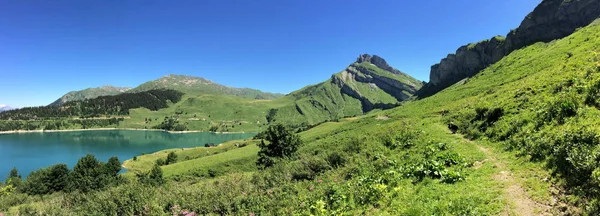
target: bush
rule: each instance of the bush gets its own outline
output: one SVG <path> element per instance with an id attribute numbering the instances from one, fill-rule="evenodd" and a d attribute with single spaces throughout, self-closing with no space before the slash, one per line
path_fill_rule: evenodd
<path id="1" fill-rule="evenodd" d="M 403 128 L 398 130 L 398 132 L 394 135 L 389 135 L 384 137 L 383 144 L 390 149 L 394 149 L 399 148 L 404 149 L 408 149 L 414 146 L 414 140 L 417 136 L 417 132 L 415 131 L 410 130 L 406 128 Z"/>
<path id="2" fill-rule="evenodd" d="M 172 152 L 169 153 L 165 162 L 165 166 L 166 165 L 172 164 L 177 162 L 177 157 L 176 153 L 172 151 Z"/>
<path id="3" fill-rule="evenodd" d="M 331 152 L 333 153 L 329 153 L 327 157 L 327 161 L 330 166 L 334 168 L 343 167 L 346 162 L 346 160 L 342 154 L 338 152 Z"/>
<path id="4" fill-rule="evenodd" d="M 159 166 L 161 166 L 166 165 L 165 160 L 161 158 L 160 158 L 156 160 L 155 164 Z"/>
<path id="5" fill-rule="evenodd" d="M 163 174 L 162 170 L 158 164 L 155 164 L 151 170 L 147 173 L 140 173 L 136 174 L 140 183 L 149 185 L 154 186 L 159 186 L 164 184 L 165 182 L 164 177 L 163 179 Z"/>
<path id="6" fill-rule="evenodd" d="M 286 126 L 279 124 L 269 126 L 265 132 L 265 139 L 270 142 L 267 146 L 262 140 L 259 144 L 260 150 L 258 154 L 259 158 L 256 163 L 259 168 L 265 168 L 274 165 L 276 159 L 281 158 L 288 158 L 292 156 L 302 144 L 302 141 L 298 135 L 293 133 L 291 129 Z"/>

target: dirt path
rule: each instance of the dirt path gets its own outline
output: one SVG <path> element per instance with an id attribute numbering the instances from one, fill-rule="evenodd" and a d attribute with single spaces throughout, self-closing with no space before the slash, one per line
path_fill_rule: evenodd
<path id="1" fill-rule="evenodd" d="M 487 155 L 487 159 L 475 164 L 476 169 L 484 163 L 492 163 L 501 171 L 494 176 L 494 180 L 501 182 L 507 186 L 503 188 L 504 195 L 509 201 L 511 205 L 506 206 L 505 210 L 499 215 L 521 215 L 525 216 L 534 215 L 551 215 L 550 210 L 551 212 L 552 207 L 535 201 L 530 198 L 526 192 L 512 175 L 512 174 L 504 162 L 497 158 L 493 152 L 489 149 L 470 140 L 463 138 L 466 142 L 474 144 L 483 152 Z"/>

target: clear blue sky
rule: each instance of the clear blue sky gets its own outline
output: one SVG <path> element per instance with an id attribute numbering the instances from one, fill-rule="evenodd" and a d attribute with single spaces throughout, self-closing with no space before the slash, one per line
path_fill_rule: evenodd
<path id="1" fill-rule="evenodd" d="M 182 74 L 203 77 L 228 86 L 249 87 L 272 92 L 287 93 L 305 86 L 323 81 L 353 62 L 359 54 L 367 53 L 381 55 L 393 66 L 421 80 L 429 81 L 429 67 L 462 45 L 505 34 L 519 25 L 521 21 L 542 0 L 513 0 L 493 1 L 471 0 L 426 0 L 414 1 L 392 0 L 206 0 L 177 0 L 173 1 L 137 0 L 8 0 L 0 2 L 0 103 L 18 107 L 48 104 L 68 91 L 107 85 L 134 87 L 144 82 L 170 74 Z"/>

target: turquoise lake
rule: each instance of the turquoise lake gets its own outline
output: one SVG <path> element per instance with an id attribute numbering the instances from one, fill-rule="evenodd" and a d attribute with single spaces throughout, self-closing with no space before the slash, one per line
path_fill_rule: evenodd
<path id="1" fill-rule="evenodd" d="M 117 156 L 121 162 L 144 153 L 150 153 L 169 148 L 185 148 L 203 146 L 207 143 L 220 143 L 231 140 L 250 138 L 255 135 L 250 133 L 240 134 L 190 133 L 174 134 L 162 131 L 122 130 L 98 130 L 96 131 L 54 132 L 34 133 L 6 134 L 0 134 L 0 181 L 4 181 L 11 169 L 15 166 L 24 179 L 30 172 L 55 164 L 64 163 L 71 168 L 77 163 L 78 159 L 89 153 L 94 155 L 101 161 L 106 162 L 111 156 Z"/>

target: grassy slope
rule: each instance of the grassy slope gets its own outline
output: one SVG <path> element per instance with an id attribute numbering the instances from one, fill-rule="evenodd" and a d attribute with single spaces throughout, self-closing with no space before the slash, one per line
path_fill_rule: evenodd
<path id="1" fill-rule="evenodd" d="M 459 213 L 455 210 L 468 206 L 470 213 L 485 214 L 497 214 L 503 212 L 523 213 L 518 204 L 513 202 L 516 198 L 506 189 L 516 185 L 524 190 L 527 199 L 546 207 L 556 201 L 551 193 L 552 183 L 542 179 L 551 178 L 543 162 L 533 162 L 524 157 L 517 157 L 513 152 L 503 152 L 505 143 L 482 140 L 480 144 L 466 140 L 459 136 L 449 134 L 444 124 L 447 120 L 442 118 L 439 113 L 443 109 L 451 111 L 451 115 L 458 115 L 480 106 L 504 107 L 507 111 L 506 120 L 501 120 L 497 125 L 508 124 L 509 116 L 522 117 L 529 114 L 548 97 L 553 97 L 556 85 L 573 77 L 584 76 L 588 71 L 597 72 L 600 63 L 598 63 L 600 42 L 588 38 L 600 38 L 600 26 L 593 26 L 582 30 L 565 39 L 547 44 L 539 43 L 515 52 L 466 82 L 451 87 L 427 99 L 407 103 L 396 109 L 378 112 L 363 117 L 322 124 L 301 134 L 307 145 L 300 149 L 300 154 L 312 154 L 319 151 L 344 151 L 342 146 L 352 143 L 359 145 L 379 140 L 379 138 L 408 125 L 417 128 L 431 141 L 448 143 L 454 151 L 466 157 L 467 161 L 475 162 L 479 160 L 479 165 L 462 171 L 468 176 L 466 181 L 453 184 L 443 184 L 436 181 L 427 180 L 416 184 L 400 184 L 395 190 L 403 192 L 387 208 L 378 209 L 374 212 L 404 214 Z M 594 108 L 583 108 L 587 120 L 577 122 L 589 125 L 598 125 L 598 110 Z M 390 156 L 402 163 L 408 163 L 413 160 L 419 160 L 413 150 Z M 529 99 L 526 103 L 514 97 L 528 87 L 538 93 L 528 93 Z M 498 174 L 508 172 L 516 179 L 512 182 L 498 181 Z M 321 178 L 334 178 L 338 173 L 334 170 Z M 544 208 L 524 209 L 534 213 L 540 213 Z M 377 120 L 376 116 L 388 115 L 389 120 Z M 503 165 L 489 162 L 492 157 Z M 567 53 L 573 54 L 569 59 Z M 457 208 L 453 203 L 463 207 Z"/>
<path id="2" fill-rule="evenodd" d="M 258 151 L 257 140 L 235 140 L 222 143 L 219 146 L 210 148 L 200 147 L 184 149 L 169 149 L 149 154 L 138 156 L 136 160 L 131 159 L 124 161 L 123 166 L 127 168 L 129 173 L 125 174 L 131 177 L 134 173 L 145 172 L 151 169 L 155 162 L 159 159 L 166 160 L 167 156 L 170 152 L 175 152 L 178 158 L 177 163 L 169 165 L 162 166 L 167 178 L 176 178 L 180 180 L 190 177 L 201 177 L 209 175 L 207 172 L 210 167 L 218 174 L 222 174 L 226 172 L 243 171 L 253 171 L 257 169 L 253 162 L 257 159 L 256 155 Z"/>

